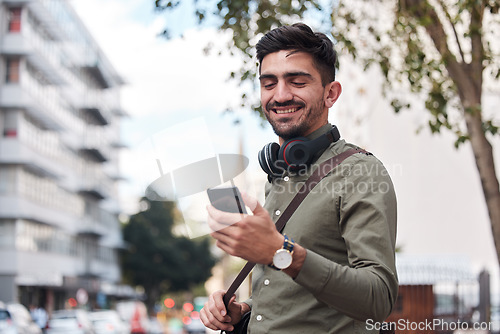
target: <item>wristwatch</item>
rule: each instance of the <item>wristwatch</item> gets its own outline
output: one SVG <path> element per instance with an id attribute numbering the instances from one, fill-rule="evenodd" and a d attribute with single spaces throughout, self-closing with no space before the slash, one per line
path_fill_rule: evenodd
<path id="1" fill-rule="evenodd" d="M 287 268 L 291 265 L 293 257 L 293 253 L 294 243 L 293 239 L 290 239 L 285 233 L 283 247 L 277 250 L 274 255 L 272 264 L 268 265 L 271 267 L 278 270 L 282 270 Z"/>

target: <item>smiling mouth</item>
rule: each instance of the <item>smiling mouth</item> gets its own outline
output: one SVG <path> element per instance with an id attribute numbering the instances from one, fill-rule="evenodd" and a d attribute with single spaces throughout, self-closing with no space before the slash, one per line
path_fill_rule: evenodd
<path id="1" fill-rule="evenodd" d="M 297 107 L 299 108 L 280 109 L 271 109 L 277 114 L 286 114 L 293 113 L 301 109 L 301 107 Z"/>

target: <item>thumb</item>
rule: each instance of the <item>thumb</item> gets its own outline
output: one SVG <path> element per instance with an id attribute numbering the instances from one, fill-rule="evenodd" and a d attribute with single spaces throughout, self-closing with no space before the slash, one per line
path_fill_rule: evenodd
<path id="1" fill-rule="evenodd" d="M 235 303 L 236 299 L 236 295 L 233 295 L 229 302 L 228 303 L 228 309 L 232 309 L 234 308 L 236 304 Z"/>
<path id="2" fill-rule="evenodd" d="M 254 215 L 258 215 L 262 213 L 263 212 L 267 213 L 267 212 L 261 205 L 256 198 L 253 197 L 244 192 L 241 193 L 245 205 L 252 211 Z"/>

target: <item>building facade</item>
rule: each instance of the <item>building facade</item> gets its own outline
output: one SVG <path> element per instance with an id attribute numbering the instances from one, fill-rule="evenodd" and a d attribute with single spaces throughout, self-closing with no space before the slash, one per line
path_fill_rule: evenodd
<path id="1" fill-rule="evenodd" d="M 79 296 L 79 302 L 105 304 L 108 297 L 128 293 L 127 288 L 120 285 L 120 271 L 118 253 L 123 244 L 118 216 L 120 210 L 118 198 L 120 134 L 120 119 L 125 115 L 120 105 L 120 88 L 125 83 L 110 63 L 67 1 L 61 0 L 0 0 L 0 260 L 0 301 L 18 301 L 24 304 L 39 304 L 49 309 L 62 308 L 70 299 Z"/>

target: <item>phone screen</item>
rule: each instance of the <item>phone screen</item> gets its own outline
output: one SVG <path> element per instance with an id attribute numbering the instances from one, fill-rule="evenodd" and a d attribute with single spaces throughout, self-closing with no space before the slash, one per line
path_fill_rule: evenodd
<path id="1" fill-rule="evenodd" d="M 207 189 L 207 193 L 211 203 L 216 209 L 227 212 L 236 213 L 247 213 L 245 206 L 238 188 L 236 187 L 230 187 L 226 188 L 213 188 Z"/>

